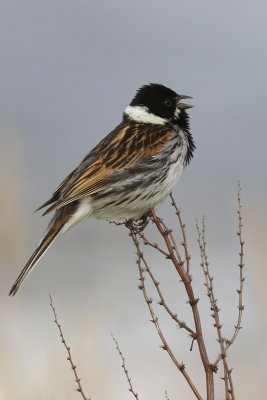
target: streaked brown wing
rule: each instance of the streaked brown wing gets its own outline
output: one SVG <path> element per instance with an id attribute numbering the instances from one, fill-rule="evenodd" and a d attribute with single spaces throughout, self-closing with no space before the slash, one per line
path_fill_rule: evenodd
<path id="1" fill-rule="evenodd" d="M 76 171 L 76 169 L 70 173 L 61 183 L 54 191 L 50 199 L 49 199 L 39 207 L 35 210 L 35 212 L 38 211 L 43 208 L 55 202 L 59 199 L 60 195 L 61 188 L 70 180 Z"/>
<path id="2" fill-rule="evenodd" d="M 57 189 L 51 199 L 49 205 L 53 202 L 53 196 L 55 199 L 55 204 L 46 211 L 45 214 L 55 209 L 57 209 L 71 202 L 100 191 L 106 188 L 111 184 L 116 171 L 130 168 L 135 165 L 137 161 L 144 157 L 152 157 L 163 146 L 167 139 L 172 134 L 171 130 L 165 127 L 154 127 L 150 125 L 127 122 L 123 122 L 94 148 L 82 162 L 79 167 L 68 176 Z"/>

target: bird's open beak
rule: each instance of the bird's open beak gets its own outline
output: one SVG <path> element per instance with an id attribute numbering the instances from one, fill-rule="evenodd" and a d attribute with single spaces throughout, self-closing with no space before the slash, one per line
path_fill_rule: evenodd
<path id="1" fill-rule="evenodd" d="M 181 103 L 180 100 L 185 99 L 192 99 L 192 97 L 191 96 L 183 95 L 178 95 L 177 106 L 178 109 L 186 109 L 194 107 L 195 106 L 185 103 Z"/>

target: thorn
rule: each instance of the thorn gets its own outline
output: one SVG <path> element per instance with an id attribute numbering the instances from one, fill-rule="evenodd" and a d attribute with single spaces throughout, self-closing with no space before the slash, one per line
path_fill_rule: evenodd
<path id="1" fill-rule="evenodd" d="M 178 369 L 181 371 L 185 370 L 185 365 L 182 361 L 180 368 Z"/>
<path id="2" fill-rule="evenodd" d="M 197 299 L 190 300 L 189 303 L 192 307 L 193 306 L 195 305 L 199 302 L 199 298 L 195 298 Z"/>
<path id="3" fill-rule="evenodd" d="M 212 365 L 210 366 L 212 371 L 212 372 L 217 373 L 218 369 L 218 368 L 217 364 L 216 366 Z"/>
<path id="4" fill-rule="evenodd" d="M 193 350 L 193 346 L 194 342 L 196 339 L 196 337 L 193 337 L 192 340 L 190 348 L 190 352 L 191 351 Z"/>

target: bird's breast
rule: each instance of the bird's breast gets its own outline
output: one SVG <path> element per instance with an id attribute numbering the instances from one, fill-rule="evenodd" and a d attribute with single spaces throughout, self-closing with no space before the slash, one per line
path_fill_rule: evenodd
<path id="1" fill-rule="evenodd" d="M 188 149 L 188 145 L 186 137 L 184 133 L 181 130 L 178 135 L 176 134 L 171 138 L 165 149 L 166 153 L 167 163 L 166 167 L 165 190 L 170 193 L 180 176 L 183 170 L 184 166 L 185 159 Z"/>

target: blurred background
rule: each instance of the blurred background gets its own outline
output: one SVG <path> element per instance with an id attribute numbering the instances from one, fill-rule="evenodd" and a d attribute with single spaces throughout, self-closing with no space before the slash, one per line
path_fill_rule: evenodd
<path id="1" fill-rule="evenodd" d="M 236 324 L 238 297 L 236 291 L 239 284 L 236 200 L 237 182 L 241 181 L 244 225 L 246 277 L 244 297 L 245 311 L 240 335 L 229 352 L 229 364 L 232 368 L 237 398 L 245 400 L 265 397 L 266 363 L 266 288 L 267 282 L 266 255 L 266 199 L 267 54 L 266 47 L 267 25 L 266 1 L 237 1 L 121 0 L 104 1 L 78 0 L 0 0 L 0 132 L 1 192 L 0 258 L 1 266 L 0 293 L 0 399 L 78 399 L 71 371 L 53 319 L 48 294 L 52 294 L 59 317 L 87 396 L 99 400 L 132 398 L 110 335 L 110 329 L 119 341 L 135 388 L 141 399 L 163 399 L 166 389 L 170 399 L 193 399 L 193 395 L 165 352 L 160 349 L 160 342 L 137 284 L 138 278 L 134 249 L 126 231 L 108 223 L 91 219 L 81 223 L 56 242 L 49 250 L 14 298 L 7 297 L 11 286 L 38 243 L 49 220 L 33 211 L 48 198 L 60 181 L 79 163 L 86 153 L 120 121 L 122 113 L 138 87 L 149 82 L 160 82 L 180 93 L 193 96 L 195 108 L 190 110 L 192 131 L 197 147 L 194 158 L 174 190 L 174 196 L 182 211 L 192 258 L 193 287 L 200 298 L 199 306 L 210 360 L 214 360 L 219 350 L 201 275 L 195 225 L 195 219 L 206 215 L 208 250 L 225 336 L 230 337 Z M 168 261 L 146 249 L 150 263 L 170 305 L 180 318 L 192 325 L 190 307 L 186 302 L 184 290 Z M 181 331 L 156 307 L 163 330 L 179 360 L 184 362 L 193 380 L 203 395 L 205 390 L 204 377 L 199 360 L 197 346 L 189 353 L 190 339 Z M 173 225 L 177 224 L 168 198 L 157 213 Z M 221 370 L 216 377 L 216 398 L 223 398 L 223 384 Z M 150 226 L 147 232 L 153 242 L 158 237 Z M 150 295 L 156 300 L 156 295 L 149 285 Z"/>

